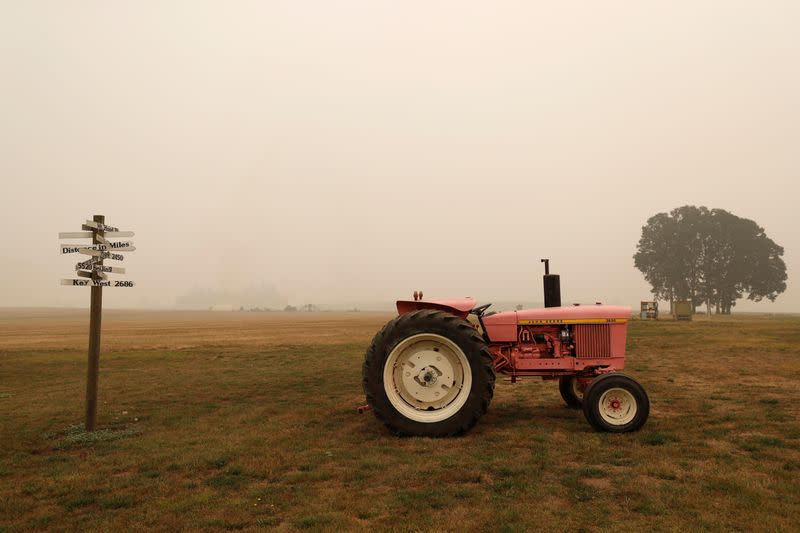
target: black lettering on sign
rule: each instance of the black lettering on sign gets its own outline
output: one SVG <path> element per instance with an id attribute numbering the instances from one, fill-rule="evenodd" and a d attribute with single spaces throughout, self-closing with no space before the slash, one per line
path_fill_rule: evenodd
<path id="1" fill-rule="evenodd" d="M 90 270 L 99 260 L 100 259 L 93 258 L 88 260 L 78 263 L 75 268 L 77 270 Z"/>

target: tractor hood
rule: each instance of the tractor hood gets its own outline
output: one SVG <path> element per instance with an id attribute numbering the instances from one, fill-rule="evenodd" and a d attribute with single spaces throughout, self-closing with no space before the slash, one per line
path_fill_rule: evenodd
<path id="1" fill-rule="evenodd" d="M 573 324 L 610 323 L 625 323 L 631 316 L 631 308 L 623 306 L 595 305 L 587 305 L 585 306 L 557 307 L 502 312 L 489 315 L 483 317 L 483 323 L 490 338 L 495 342 L 510 342 L 517 340 L 517 328 L 521 325 Z"/>
<path id="2" fill-rule="evenodd" d="M 518 321 L 539 321 L 570 322 L 590 320 L 629 319 L 632 311 L 631 307 L 621 306 L 599 305 L 584 305 L 586 306 L 555 307 L 536 309 L 521 310 L 516 312 Z"/>
<path id="3" fill-rule="evenodd" d="M 555 323 L 606 322 L 624 322 L 631 317 L 632 308 L 624 306 L 596 305 L 589 305 L 585 306 L 555 307 L 501 312 L 488 315 L 483 318 L 484 322 L 498 324 Z"/>

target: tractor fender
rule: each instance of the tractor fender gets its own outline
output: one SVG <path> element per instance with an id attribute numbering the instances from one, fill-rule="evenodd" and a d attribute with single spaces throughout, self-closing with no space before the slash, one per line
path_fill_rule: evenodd
<path id="1" fill-rule="evenodd" d="M 433 309 L 448 312 L 461 318 L 466 319 L 469 313 L 475 306 L 476 301 L 472 298 L 464 298 L 460 299 L 424 300 L 398 300 L 396 303 L 398 314 L 401 315 L 414 311 L 424 309 Z"/>

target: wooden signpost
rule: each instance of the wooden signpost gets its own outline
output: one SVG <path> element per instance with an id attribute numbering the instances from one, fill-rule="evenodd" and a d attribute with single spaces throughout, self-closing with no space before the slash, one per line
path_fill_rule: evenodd
<path id="1" fill-rule="evenodd" d="M 131 287 L 135 285 L 133 281 L 108 279 L 108 274 L 125 274 L 125 268 L 104 265 L 104 259 L 122 261 L 125 257 L 119 252 L 128 252 L 136 250 L 131 241 L 109 241 L 110 238 L 125 238 L 135 236 L 133 231 L 121 231 L 117 228 L 106 225 L 104 215 L 95 215 L 91 221 L 87 219 L 80 232 L 59 232 L 59 239 L 69 239 L 92 238 L 92 245 L 70 244 L 62 244 L 59 248 L 62 254 L 76 253 L 92 256 L 87 260 L 77 263 L 75 268 L 78 279 L 61 279 L 61 285 L 72 286 L 91 286 L 90 309 L 90 322 L 86 400 L 86 418 L 85 427 L 86 431 L 94 431 L 96 424 L 97 401 L 102 311 L 102 287 Z"/>

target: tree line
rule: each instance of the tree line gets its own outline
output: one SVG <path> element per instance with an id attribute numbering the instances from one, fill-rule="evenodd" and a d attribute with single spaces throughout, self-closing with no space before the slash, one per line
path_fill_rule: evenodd
<path id="1" fill-rule="evenodd" d="M 679 300 L 691 300 L 695 310 L 702 303 L 706 303 L 709 314 L 712 308 L 719 314 L 729 314 L 738 300 L 744 297 L 756 302 L 766 299 L 773 301 L 786 289 L 786 266 L 782 258 L 784 249 L 768 237 L 763 228 L 751 220 L 739 217 L 722 209 L 712 209 L 687 205 L 675 209 L 668 213 L 659 213 L 649 219 L 643 229 L 633 261 L 651 286 L 654 297 L 672 302 Z"/>

